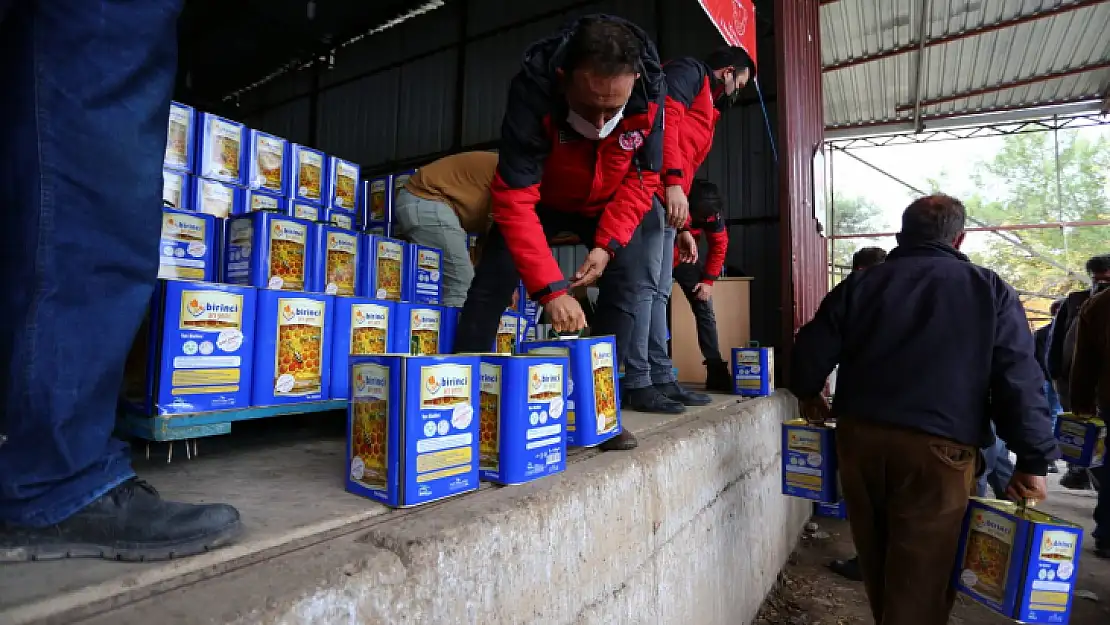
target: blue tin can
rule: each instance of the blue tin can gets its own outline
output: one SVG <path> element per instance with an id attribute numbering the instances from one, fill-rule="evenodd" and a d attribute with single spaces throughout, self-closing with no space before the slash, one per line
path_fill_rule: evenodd
<path id="1" fill-rule="evenodd" d="M 398 192 L 403 189 L 409 180 L 417 171 L 415 168 L 395 173 L 391 175 L 392 190 L 392 194 L 391 198 L 395 201 Z"/>
<path id="2" fill-rule="evenodd" d="M 405 242 L 404 249 L 404 287 L 402 291 L 402 300 L 417 303 L 440 304 L 442 300 L 442 282 L 441 265 L 442 253 L 439 249 Z"/>
<path id="3" fill-rule="evenodd" d="M 393 179 L 391 174 L 363 181 L 362 207 L 358 215 L 358 223 L 364 227 L 372 223 L 379 224 L 386 224 L 390 222 L 392 217 L 393 197 Z"/>
<path id="4" fill-rule="evenodd" d="M 216 218 L 209 215 L 169 209 L 164 209 L 163 213 L 160 239 L 159 278 L 213 282 L 217 279 L 217 247 L 219 225 Z"/>
<path id="5" fill-rule="evenodd" d="M 249 288 L 203 282 L 159 280 L 152 301 L 147 332 L 139 334 L 132 349 L 134 357 L 129 359 L 123 394 L 126 404 L 146 415 L 190 414 L 246 407 L 250 405 L 255 327 L 256 290 Z"/>
<path id="6" fill-rule="evenodd" d="M 317 205 L 321 205 L 324 201 L 327 176 L 326 168 L 327 160 L 324 152 L 296 143 L 291 144 L 292 177 L 290 197 L 294 201 L 301 201 Z"/>
<path id="7" fill-rule="evenodd" d="M 749 347 L 749 348 L 732 348 L 732 367 L 734 383 L 734 394 L 749 397 L 767 396 L 774 392 L 774 356 L 772 348 Z"/>
<path id="8" fill-rule="evenodd" d="M 288 196 L 290 183 L 290 151 L 289 142 L 283 138 L 254 129 L 249 131 L 249 149 L 248 172 L 246 186 L 250 189 L 262 191 L 280 197 Z"/>
<path id="9" fill-rule="evenodd" d="M 331 399 L 349 399 L 349 389 L 348 362 L 351 356 L 360 356 L 390 353 L 392 329 L 396 303 L 359 297 L 336 297 L 333 327 L 331 392 Z"/>
<path id="10" fill-rule="evenodd" d="M 330 156 L 327 169 L 328 173 L 327 201 L 325 205 L 329 208 L 336 208 L 348 211 L 353 213 L 357 207 L 360 168 L 358 164 L 334 156 Z"/>
<path id="11" fill-rule="evenodd" d="M 292 201 L 289 205 L 289 209 L 288 214 L 293 217 L 307 221 L 316 222 L 322 221 L 322 209 L 320 206 L 303 201 Z"/>
<path id="12" fill-rule="evenodd" d="M 427 304 L 397 303 L 395 321 L 392 333 L 391 353 L 418 355 L 430 355 L 450 353 L 454 338 L 453 310 L 442 306 Z"/>
<path id="13" fill-rule="evenodd" d="M 477 417 L 479 358 L 474 356 L 423 356 L 384 355 L 351 357 L 351 400 L 348 411 L 347 491 L 393 507 L 409 507 L 476 490 L 479 486 L 478 463 L 478 421 Z"/>
<path id="14" fill-rule="evenodd" d="M 568 444 L 572 446 L 590 447 L 598 445 L 616 436 L 622 431 L 620 407 L 619 386 L 617 382 L 616 351 L 614 338 L 610 336 L 569 338 L 521 343 L 520 350 L 523 354 L 567 357 L 569 361 L 567 416 Z"/>
<path id="15" fill-rule="evenodd" d="M 954 583 L 957 590 L 993 611 L 1021 623 L 1068 623 L 1077 577 L 1077 569 L 1083 536 L 1082 527 L 1044 513 L 1020 508 L 1012 502 L 972 498 L 967 509 L 958 550 L 957 568 Z"/>
<path id="16" fill-rule="evenodd" d="M 194 206 L 192 200 L 193 184 L 191 176 L 187 172 L 163 169 L 163 189 L 162 194 L 163 206 L 181 210 L 192 210 Z"/>
<path id="17" fill-rule="evenodd" d="M 198 149 L 196 173 L 200 177 L 241 186 L 246 184 L 247 170 L 246 128 L 243 124 L 209 113 L 198 113 Z"/>
<path id="18" fill-rule="evenodd" d="M 187 105 L 171 101 L 170 105 L 167 135 L 167 141 L 163 165 L 167 169 L 189 172 L 194 171 L 194 146 L 196 139 L 196 114 L 194 109 Z"/>
<path id="19" fill-rule="evenodd" d="M 523 282 L 519 282 L 517 289 L 518 296 L 517 303 L 517 309 L 528 323 L 537 323 L 539 319 L 539 304 L 531 299 L 527 290 L 524 286 Z"/>
<path id="20" fill-rule="evenodd" d="M 364 260 L 360 277 L 360 282 L 363 287 L 361 294 L 381 300 L 402 301 L 405 274 L 404 269 L 404 242 L 377 235 L 364 235 Z"/>
<path id="21" fill-rule="evenodd" d="M 501 316 L 494 344 L 491 351 L 496 354 L 504 354 L 511 355 L 519 353 L 520 345 L 523 341 L 526 324 L 523 318 L 519 313 L 505 312 Z"/>
<path id="22" fill-rule="evenodd" d="M 256 323 L 254 377 L 252 405 L 264 406 L 328 400 L 330 387 L 333 297 L 312 293 L 292 293 L 284 291 L 258 290 L 258 317 Z"/>
<path id="23" fill-rule="evenodd" d="M 221 218 L 226 218 L 244 213 L 244 192 L 241 188 L 224 182 L 202 178 L 194 178 L 193 202 L 196 212 L 208 214 Z"/>
<path id="24" fill-rule="evenodd" d="M 350 231 L 356 231 L 355 219 L 353 213 L 340 209 L 329 208 L 324 210 L 322 217 L 321 222 Z"/>
<path id="25" fill-rule="evenodd" d="M 312 271 L 316 257 L 316 224 L 267 212 L 257 212 L 229 219 L 225 244 L 224 279 L 230 283 L 279 290 L 296 291 L 315 290 L 316 286 L 312 284 Z"/>
<path id="26" fill-rule="evenodd" d="M 1075 466 L 1090 468 L 1102 466 L 1105 462 L 1106 450 L 1107 428 L 1104 421 L 1096 418 L 1082 419 L 1071 413 L 1061 413 L 1056 420 L 1054 436 L 1057 440 L 1064 460 Z"/>
<path id="27" fill-rule="evenodd" d="M 362 253 L 363 237 L 354 232 L 333 226 L 320 224 L 314 228 L 317 238 L 316 247 L 317 252 L 312 283 L 315 289 L 319 289 L 330 295 L 350 296 L 363 295 L 364 285 L 358 280 L 359 270 L 362 263 Z"/>
<path id="28" fill-rule="evenodd" d="M 819 517 L 847 520 L 847 510 L 845 502 L 842 500 L 834 504 L 818 502 L 814 502 L 814 515 Z"/>
<path id="29" fill-rule="evenodd" d="M 364 232 L 370 235 L 388 238 L 392 238 L 392 224 L 384 222 L 372 222 L 364 226 Z"/>
<path id="30" fill-rule="evenodd" d="M 284 214 L 288 213 L 288 201 L 286 198 L 274 195 L 265 191 L 249 189 L 245 191 L 244 212 L 255 212 L 264 211 Z"/>
<path id="31" fill-rule="evenodd" d="M 801 419 L 783 423 L 782 430 L 782 490 L 783 494 L 823 503 L 836 504 L 840 499 L 837 477 L 837 460 L 835 440 L 835 429 L 827 426 L 811 425 Z"/>

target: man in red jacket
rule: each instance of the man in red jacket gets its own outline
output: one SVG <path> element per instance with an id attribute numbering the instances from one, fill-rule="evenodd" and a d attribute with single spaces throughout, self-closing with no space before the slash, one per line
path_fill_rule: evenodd
<path id="1" fill-rule="evenodd" d="M 639 27 L 618 17 L 599 15 L 579 19 L 554 36 L 535 43 L 525 52 L 522 70 L 512 79 L 502 130 L 499 165 L 490 190 L 493 222 L 460 319 L 455 345 L 455 352 L 485 352 L 493 345 L 500 316 L 520 276 L 532 299 L 542 303 L 558 333 L 577 333 L 585 327 L 585 314 L 568 289 L 599 280 L 598 323 L 590 330 L 593 335 L 615 335 L 618 355 L 626 351 L 632 331 L 635 299 L 649 287 L 638 283 L 631 270 L 643 254 L 640 223 L 651 207 L 662 165 L 664 78 L 655 45 Z M 573 233 L 590 251 L 568 283 L 550 248 L 548 240 L 561 233 Z M 607 442 L 606 449 L 634 448 L 636 440 L 629 432 Z"/>
<path id="2" fill-rule="evenodd" d="M 705 62 L 690 58 L 677 59 L 664 66 L 667 86 L 665 105 L 666 121 L 663 148 L 663 186 L 655 209 L 644 219 L 643 234 L 646 253 L 637 269 L 640 282 L 650 283 L 650 298 L 642 298 L 630 350 L 625 355 L 624 397 L 629 407 L 643 412 L 680 413 L 688 406 L 709 404 L 710 396 L 685 389 L 676 382 L 667 348 L 667 308 L 671 287 L 676 228 L 687 226 L 689 217 L 687 196 L 695 173 L 712 148 L 715 125 L 720 115 L 717 107 L 727 105 L 747 83 L 755 69 L 750 58 L 740 47 L 726 47 L 715 51 Z M 696 244 L 692 237 L 684 236 L 680 259 L 691 260 L 696 256 Z"/>

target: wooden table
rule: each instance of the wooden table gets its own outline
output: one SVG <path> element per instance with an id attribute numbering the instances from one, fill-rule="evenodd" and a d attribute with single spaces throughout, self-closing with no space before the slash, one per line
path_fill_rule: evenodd
<path id="1" fill-rule="evenodd" d="M 750 288 L 752 277 L 720 278 L 715 282 L 712 293 L 712 302 L 717 324 L 718 342 L 723 360 L 729 362 L 732 348 L 747 346 L 750 339 Z M 677 282 L 673 284 L 670 311 L 671 347 L 673 364 L 678 370 L 678 381 L 685 383 L 704 383 L 706 374 L 702 355 L 698 345 L 697 329 L 692 309 Z"/>

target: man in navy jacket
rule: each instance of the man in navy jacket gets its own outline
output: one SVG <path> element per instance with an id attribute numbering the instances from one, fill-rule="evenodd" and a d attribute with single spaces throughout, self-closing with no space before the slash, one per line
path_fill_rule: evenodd
<path id="1" fill-rule="evenodd" d="M 941 194 L 918 199 L 904 211 L 897 247 L 883 264 L 850 275 L 829 293 L 812 321 L 799 331 L 792 361 L 790 388 L 800 399 L 808 419 L 821 418 L 829 412 L 820 395 L 830 372 L 839 363 L 836 395 L 831 411 L 837 420 L 837 447 L 841 483 L 866 588 L 876 623 L 946 623 L 954 600 L 951 579 L 963 517 L 975 482 L 979 450 L 993 444 L 992 417 L 998 433 L 1018 459 L 1006 496 L 1034 501 L 1046 497 L 1045 476 L 1049 463 L 1059 456 L 1030 331 L 1016 292 L 992 271 L 972 264 L 958 249 L 964 238 L 965 208 L 958 200 Z"/>

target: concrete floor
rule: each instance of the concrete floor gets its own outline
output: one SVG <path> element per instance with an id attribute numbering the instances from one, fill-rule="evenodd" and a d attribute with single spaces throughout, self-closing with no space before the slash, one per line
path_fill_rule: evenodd
<path id="1" fill-rule="evenodd" d="M 235 424 L 231 435 L 198 440 L 199 455 L 187 460 L 184 442 L 175 444 L 171 462 L 167 464 L 168 444 L 150 444 L 148 460 L 141 442 L 135 449 L 137 472 L 168 498 L 192 502 L 227 502 L 239 507 L 248 531 L 236 545 L 212 553 L 178 561 L 148 564 L 131 564 L 89 560 L 0 565 L 0 623 L 7 625 L 49 622 L 74 622 L 65 613 L 98 603 L 96 612 L 150 595 L 361 530 L 374 523 L 395 519 L 407 511 L 392 511 L 374 502 L 346 493 L 343 488 L 345 415 L 341 413 L 318 414 Z M 624 411 L 623 425 L 639 435 L 667 429 L 679 419 Z M 591 450 L 572 450 L 567 459 L 572 463 L 599 453 Z M 709 410 L 740 401 L 736 396 L 718 396 Z M 451 500 L 432 505 L 453 505 Z"/>

